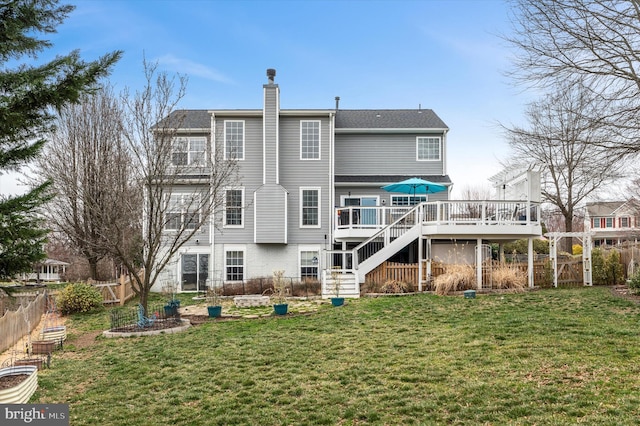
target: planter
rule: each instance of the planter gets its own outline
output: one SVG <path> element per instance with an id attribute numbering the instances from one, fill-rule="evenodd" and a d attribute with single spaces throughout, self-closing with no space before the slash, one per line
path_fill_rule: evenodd
<path id="1" fill-rule="evenodd" d="M 286 315 L 288 311 L 288 304 L 274 304 L 273 306 L 275 314 L 278 315 Z"/>
<path id="2" fill-rule="evenodd" d="M 3 377 L 10 376 L 27 375 L 28 377 L 19 383 L 9 388 L 4 389 L 0 389 L 0 404 L 23 404 L 27 403 L 37 388 L 38 383 L 37 372 L 37 367 L 32 365 L 27 366 L 17 366 L 0 369 L 0 381 Z"/>
<path id="3" fill-rule="evenodd" d="M 177 312 L 178 310 L 177 306 L 173 305 L 165 305 L 164 308 L 165 317 L 172 317 L 177 316 Z"/>
<path id="4" fill-rule="evenodd" d="M 14 361 L 13 365 L 16 366 L 36 366 L 38 370 L 42 370 L 46 360 L 43 358 L 26 358 L 22 359 L 19 359 Z"/>
<path id="5" fill-rule="evenodd" d="M 41 340 L 46 341 L 52 341 L 61 346 L 62 346 L 62 342 L 66 339 L 66 326 L 58 326 L 54 327 L 44 328 L 41 334 Z"/>
<path id="6" fill-rule="evenodd" d="M 212 318 L 222 317 L 221 316 L 221 314 L 222 306 L 208 306 L 207 308 L 209 317 Z"/>
<path id="7" fill-rule="evenodd" d="M 342 297 L 332 297 L 331 300 L 332 305 L 336 307 L 345 305 L 344 304 L 344 298 Z"/>
<path id="8" fill-rule="evenodd" d="M 33 341 L 31 345 L 31 354 L 51 354 L 54 350 L 56 345 L 56 341 L 50 340 L 43 340 L 39 341 Z"/>

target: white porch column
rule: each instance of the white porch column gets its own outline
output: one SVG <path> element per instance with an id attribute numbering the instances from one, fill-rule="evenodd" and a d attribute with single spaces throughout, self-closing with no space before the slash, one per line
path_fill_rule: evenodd
<path id="1" fill-rule="evenodd" d="M 477 285 L 477 289 L 482 289 L 482 240 L 480 237 L 478 240 L 477 238 L 476 253 L 476 273 Z"/>
<path id="2" fill-rule="evenodd" d="M 533 288 L 534 286 L 534 259 L 533 242 L 533 238 L 529 237 L 531 238 L 528 238 L 528 284 L 529 288 Z"/>

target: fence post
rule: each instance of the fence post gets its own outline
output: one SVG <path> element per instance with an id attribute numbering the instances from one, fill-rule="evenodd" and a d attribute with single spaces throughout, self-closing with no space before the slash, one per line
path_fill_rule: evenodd
<path id="1" fill-rule="evenodd" d="M 121 274 L 119 278 L 120 286 L 119 296 L 120 302 L 120 306 L 123 306 L 125 303 L 126 294 L 126 290 L 125 285 L 126 285 L 125 274 Z"/>

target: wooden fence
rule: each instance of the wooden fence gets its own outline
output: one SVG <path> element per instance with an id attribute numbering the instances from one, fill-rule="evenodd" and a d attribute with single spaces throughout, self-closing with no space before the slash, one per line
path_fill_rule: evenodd
<path id="1" fill-rule="evenodd" d="M 122 274 L 118 281 L 91 281 L 91 285 L 98 289 L 102 295 L 103 299 L 103 304 L 118 304 L 122 306 L 129 300 L 135 296 L 132 284 L 131 279 L 128 275 Z"/>
<path id="2" fill-rule="evenodd" d="M 418 287 L 418 264 L 409 264 L 390 262 L 385 262 L 366 275 L 366 282 L 372 287 L 379 285 L 392 280 L 412 284 L 416 290 Z M 540 287 L 548 287 L 553 284 L 546 261 L 538 261 L 534 262 L 534 285 Z M 491 288 L 493 271 L 502 265 L 500 262 L 494 261 L 483 264 L 483 288 Z M 439 262 L 432 262 L 431 269 L 431 281 L 446 272 L 446 265 Z M 527 274 L 528 263 L 511 263 L 507 266 L 516 268 Z M 427 273 L 426 264 L 423 264 L 423 277 L 427 277 Z M 580 274 L 578 282 L 582 283 L 582 270 L 580 261 Z M 431 282 L 425 286 L 426 291 L 431 289 Z M 571 276 L 568 271 L 567 277 Z M 565 282 L 569 283 L 568 277 Z M 562 265 L 561 260 L 558 265 Z M 470 268 L 475 268 L 471 264 Z"/>
<path id="3" fill-rule="evenodd" d="M 26 306 L 22 305 L 15 311 L 7 311 L 0 319 L 0 352 L 2 352 L 10 348 L 23 337 L 28 334 L 37 327 L 45 311 L 46 305 L 46 294 L 40 294 Z"/>

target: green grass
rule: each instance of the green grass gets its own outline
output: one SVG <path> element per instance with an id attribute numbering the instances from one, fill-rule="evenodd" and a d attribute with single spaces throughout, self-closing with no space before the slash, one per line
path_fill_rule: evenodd
<path id="1" fill-rule="evenodd" d="M 339 309 L 323 305 L 316 314 L 296 317 L 210 322 L 180 334 L 128 339 L 96 339 L 91 346 L 81 348 L 72 340 L 91 330 L 106 329 L 108 312 L 69 318 L 68 326 L 73 332 L 64 353 L 54 353 L 52 368 L 39 373 L 39 388 L 31 403 L 70 403 L 71 425 L 191 425 L 442 424 L 636 424 L 640 415 L 640 368 L 639 305 L 611 295 L 607 288 L 581 288 L 480 296 L 475 299 L 427 295 L 356 300 Z"/>

